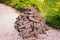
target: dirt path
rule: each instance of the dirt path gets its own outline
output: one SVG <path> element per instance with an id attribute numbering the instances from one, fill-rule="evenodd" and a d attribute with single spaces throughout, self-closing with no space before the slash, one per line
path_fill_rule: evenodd
<path id="1" fill-rule="evenodd" d="M 12 8 L 2 4 L 0 4 L 0 40 L 17 40 L 18 34 L 17 36 L 18 32 L 14 29 L 14 24 L 15 20 L 18 15 L 17 13 L 16 15 L 16 10 L 15 10 Z"/>
<path id="2" fill-rule="evenodd" d="M 3 4 L 0 4 L 0 40 L 22 40 L 22 38 L 18 36 L 18 32 L 14 29 L 14 24 L 15 20 L 18 15 L 18 11 L 17 13 L 16 10 L 10 7 Z M 35 40 L 60 40 L 60 31 L 55 29 L 51 29 L 46 33 L 48 34 L 44 35 L 43 34 L 38 36 L 38 39 Z M 32 37 L 28 39 L 24 39 L 27 40 L 31 40 L 36 38 L 32 38 Z"/>

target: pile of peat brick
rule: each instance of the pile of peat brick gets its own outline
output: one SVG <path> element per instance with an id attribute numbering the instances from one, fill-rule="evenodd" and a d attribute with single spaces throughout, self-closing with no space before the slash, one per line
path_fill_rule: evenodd
<path id="1" fill-rule="evenodd" d="M 37 37 L 38 34 L 46 34 L 47 26 L 44 20 L 44 18 L 40 15 L 41 14 L 37 12 L 37 9 L 36 11 L 34 7 L 25 7 L 23 12 L 21 12 L 19 16 L 17 18 L 15 23 L 15 27 L 19 33 L 20 36 L 22 36 L 22 38 L 27 38 L 32 36 Z"/>

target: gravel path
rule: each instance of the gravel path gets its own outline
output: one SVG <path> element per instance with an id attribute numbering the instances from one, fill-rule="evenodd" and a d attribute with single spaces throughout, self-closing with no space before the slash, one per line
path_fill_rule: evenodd
<path id="1" fill-rule="evenodd" d="M 0 4 L 0 40 L 23 40 L 19 35 L 18 37 L 18 33 L 14 28 L 14 23 L 16 19 L 17 15 L 18 17 L 18 12 L 14 9 L 10 7 L 3 4 Z M 43 34 L 39 35 L 37 39 L 35 40 L 60 40 L 60 31 L 55 29 L 50 29 L 49 32 L 48 30 L 46 35 Z M 36 39 L 32 37 L 30 38 L 24 40 L 34 40 Z"/>

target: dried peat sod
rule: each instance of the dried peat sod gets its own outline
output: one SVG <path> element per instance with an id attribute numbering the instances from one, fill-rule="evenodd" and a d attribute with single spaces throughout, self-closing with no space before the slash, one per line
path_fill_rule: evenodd
<path id="1" fill-rule="evenodd" d="M 45 22 L 43 17 L 36 11 L 34 7 L 27 7 L 23 9 L 25 10 L 24 11 L 20 13 L 20 14 L 17 18 L 15 23 L 15 27 L 19 33 L 20 36 L 22 36 L 22 38 L 26 38 L 34 36 L 35 37 L 37 37 L 38 34 L 46 34 L 47 26 Z"/>

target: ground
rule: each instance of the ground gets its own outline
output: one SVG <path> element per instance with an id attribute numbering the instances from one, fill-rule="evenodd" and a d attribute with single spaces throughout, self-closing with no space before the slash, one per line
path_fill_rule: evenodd
<path id="1" fill-rule="evenodd" d="M 18 33 L 14 27 L 14 23 L 16 19 L 16 18 L 19 14 L 19 12 L 15 10 L 15 9 L 3 4 L 0 4 L 0 40 L 23 40 L 18 34 Z M 43 34 L 39 35 L 37 39 L 35 40 L 60 40 L 60 31 L 55 29 L 50 28 L 47 32 L 47 34 Z M 32 37 L 30 38 L 24 40 L 32 40 L 36 39 Z"/>

